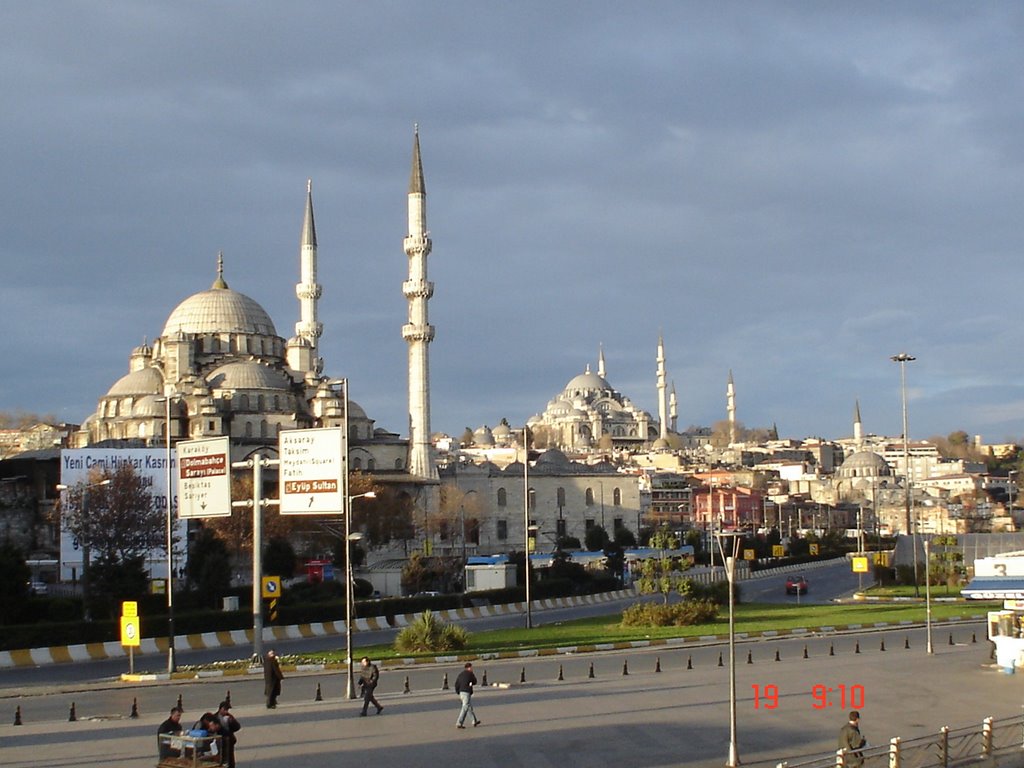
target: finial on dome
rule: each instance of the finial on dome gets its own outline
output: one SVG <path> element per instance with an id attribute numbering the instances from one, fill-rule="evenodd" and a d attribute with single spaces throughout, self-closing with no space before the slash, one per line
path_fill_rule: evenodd
<path id="1" fill-rule="evenodd" d="M 217 277 L 212 286 L 212 289 L 226 289 L 229 287 L 223 277 L 223 251 L 218 251 L 217 268 Z"/>
<path id="2" fill-rule="evenodd" d="M 311 178 L 307 178 L 307 194 L 311 194 L 311 188 L 312 182 Z"/>

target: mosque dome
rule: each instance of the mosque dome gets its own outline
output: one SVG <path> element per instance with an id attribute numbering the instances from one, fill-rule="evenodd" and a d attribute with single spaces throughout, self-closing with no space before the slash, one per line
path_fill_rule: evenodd
<path id="1" fill-rule="evenodd" d="M 131 416 L 136 417 L 158 418 L 163 419 L 166 415 L 167 405 L 162 396 L 148 395 L 139 399 L 132 407 Z M 170 405 L 172 417 L 188 416 L 187 407 L 179 398 L 172 398 Z"/>
<path id="2" fill-rule="evenodd" d="M 211 388 L 222 389 L 257 389 L 282 390 L 289 389 L 291 385 L 289 378 L 281 371 L 253 361 L 232 362 L 221 366 L 212 371 L 206 381 Z"/>
<path id="3" fill-rule="evenodd" d="M 128 373 L 119 379 L 108 391 L 107 396 L 115 396 L 119 397 L 145 395 L 163 395 L 164 380 L 160 371 L 152 366 Z"/>
<path id="4" fill-rule="evenodd" d="M 838 471 L 839 476 L 845 478 L 891 476 L 892 471 L 889 465 L 882 456 L 872 451 L 865 450 L 854 453 L 843 462 Z"/>
<path id="5" fill-rule="evenodd" d="M 568 391 L 585 390 L 585 391 L 608 390 L 612 388 L 606 379 L 588 370 L 584 373 L 576 376 L 568 382 L 564 390 Z"/>
<path id="6" fill-rule="evenodd" d="M 539 466 L 546 466 L 550 468 L 568 468 L 571 463 L 565 454 L 559 449 L 552 448 L 543 452 L 537 459 L 535 463 Z"/>
<path id="7" fill-rule="evenodd" d="M 223 277 L 223 256 L 218 258 L 218 275 L 211 288 L 193 295 L 183 301 L 173 310 L 166 323 L 163 332 L 163 337 L 171 337 L 179 333 L 193 334 L 222 333 L 258 334 L 276 336 L 277 332 L 267 312 L 253 299 L 229 288 Z"/>
<path id="8" fill-rule="evenodd" d="M 494 446 L 494 442 L 493 435 L 489 427 L 485 426 L 480 427 L 474 431 L 474 442 L 477 446 L 484 447 Z"/>
<path id="9" fill-rule="evenodd" d="M 356 402 L 350 399 L 348 400 L 349 414 L 349 419 L 352 420 L 361 419 L 366 420 L 368 417 L 364 409 Z"/>

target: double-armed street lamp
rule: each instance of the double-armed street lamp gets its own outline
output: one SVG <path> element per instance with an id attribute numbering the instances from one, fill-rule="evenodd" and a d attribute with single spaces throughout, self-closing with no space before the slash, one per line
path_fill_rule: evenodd
<path id="1" fill-rule="evenodd" d="M 729 590 L 729 654 L 730 740 L 729 753 L 725 768 L 736 768 L 740 763 L 738 754 L 736 700 L 735 626 L 734 610 L 735 600 L 735 574 L 736 562 L 742 542 L 742 534 L 738 532 L 721 530 L 715 533 L 720 552 L 725 566 Z M 727 546 L 725 542 L 731 539 L 731 546 Z M 732 555 L 726 555 L 727 550 Z"/>
<path id="2" fill-rule="evenodd" d="M 344 529 L 346 562 L 345 566 L 346 596 L 346 665 L 347 671 L 346 698 L 355 699 L 353 667 L 352 638 L 352 612 L 354 596 L 353 588 L 352 549 L 352 543 L 360 540 L 364 537 L 361 532 L 351 533 L 351 513 L 353 500 L 362 498 L 375 499 L 377 494 L 373 491 L 346 497 L 345 522 Z"/>
<path id="3" fill-rule="evenodd" d="M 912 540 L 915 596 L 920 597 L 918 580 L 917 531 L 912 519 L 911 509 L 912 501 L 911 479 L 912 475 L 909 458 L 908 420 L 905 367 L 907 362 L 916 361 L 915 357 L 904 352 L 893 356 L 889 359 L 900 364 L 903 432 L 903 444 L 905 483 L 905 519 L 906 529 Z"/>

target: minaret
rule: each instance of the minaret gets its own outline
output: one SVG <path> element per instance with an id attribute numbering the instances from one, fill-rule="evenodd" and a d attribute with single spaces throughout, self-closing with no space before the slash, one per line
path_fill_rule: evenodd
<path id="1" fill-rule="evenodd" d="M 665 364 L 665 356 L 663 338 L 661 334 L 659 334 L 657 353 L 657 380 L 658 400 L 659 422 L 659 438 L 663 440 L 667 440 L 668 432 L 667 403 L 667 384 Z"/>
<path id="2" fill-rule="evenodd" d="M 729 427 L 729 434 L 730 444 L 736 444 L 736 413 L 735 390 L 732 371 L 730 369 L 727 386 L 727 416 Z"/>
<path id="3" fill-rule="evenodd" d="M 296 286 L 296 294 L 299 300 L 300 310 L 300 319 L 295 326 L 296 336 L 306 340 L 311 348 L 313 372 L 318 374 L 322 371 L 323 361 L 318 355 L 318 341 L 323 331 L 323 325 L 317 319 L 317 302 L 322 293 L 322 286 L 317 283 L 317 244 L 314 220 L 310 178 L 307 182 L 307 194 L 306 205 L 300 240 L 300 281 Z"/>
<path id="4" fill-rule="evenodd" d="M 403 284 L 403 293 L 408 302 L 408 322 L 402 328 L 403 339 L 408 343 L 409 411 L 410 446 L 409 467 L 410 473 L 419 477 L 435 477 L 437 472 L 430 458 L 430 419 L 428 346 L 434 337 L 434 328 L 428 323 L 428 302 L 433 293 L 433 284 L 427 280 L 427 259 L 432 247 L 426 220 L 426 194 L 421 161 L 418 130 L 415 126 L 412 165 L 408 194 L 408 234 L 404 239 L 404 249 L 409 261 L 409 277 Z"/>
<path id="5" fill-rule="evenodd" d="M 855 446 L 855 450 L 860 450 L 863 441 L 861 416 L 859 408 L 859 398 L 855 402 L 854 420 L 853 429 L 853 437 Z"/>
<path id="6" fill-rule="evenodd" d="M 673 379 L 669 399 L 670 430 L 674 433 L 678 433 L 678 422 L 677 399 L 675 383 Z"/>
<path id="7" fill-rule="evenodd" d="M 605 360 L 603 352 L 603 345 L 599 345 L 598 371 L 597 372 L 598 376 L 602 378 L 606 378 L 606 373 Z"/>

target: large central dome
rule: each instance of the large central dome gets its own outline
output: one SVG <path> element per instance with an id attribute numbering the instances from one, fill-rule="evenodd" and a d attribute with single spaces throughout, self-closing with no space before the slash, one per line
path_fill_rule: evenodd
<path id="1" fill-rule="evenodd" d="M 228 333 L 253 334 L 277 336 L 276 330 L 268 314 L 255 300 L 229 288 L 223 277 L 223 255 L 218 256 L 218 275 L 210 289 L 190 296 L 176 307 L 168 318 L 163 331 L 163 337 L 173 336 L 181 332 L 187 334 Z"/>
<path id="2" fill-rule="evenodd" d="M 243 294 L 226 288 L 213 288 L 193 295 L 185 300 L 174 309 L 164 327 L 163 336 L 173 336 L 180 331 L 187 334 L 228 333 L 256 334 L 277 336 L 276 330 L 268 314 L 255 300 Z"/>

